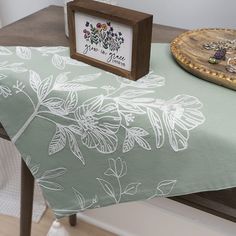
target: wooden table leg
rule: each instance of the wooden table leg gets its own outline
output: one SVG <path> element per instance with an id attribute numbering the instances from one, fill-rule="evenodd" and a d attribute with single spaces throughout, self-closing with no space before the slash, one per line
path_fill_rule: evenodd
<path id="1" fill-rule="evenodd" d="M 21 205 L 20 224 L 20 236 L 30 236 L 31 234 L 32 215 L 34 186 L 34 179 L 30 171 L 25 163 L 22 158 L 21 165 Z"/>
<path id="2" fill-rule="evenodd" d="M 77 218 L 76 214 L 69 216 L 69 222 L 71 226 L 76 226 L 77 222 Z"/>
<path id="3" fill-rule="evenodd" d="M 20 225 L 20 236 L 29 236 L 31 235 L 32 215 L 33 205 L 34 185 L 34 178 L 31 173 L 24 161 L 22 158 L 21 165 L 21 204 Z M 76 226 L 77 222 L 77 219 L 76 214 L 69 216 L 69 221 L 71 226 Z"/>

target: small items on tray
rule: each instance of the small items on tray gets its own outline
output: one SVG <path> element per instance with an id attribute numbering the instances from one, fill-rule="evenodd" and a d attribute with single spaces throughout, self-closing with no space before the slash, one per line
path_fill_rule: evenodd
<path id="1" fill-rule="evenodd" d="M 226 59 L 226 64 L 225 69 L 230 73 L 236 73 L 236 39 L 232 40 L 223 39 L 225 40 L 214 42 L 210 42 L 203 44 L 203 47 L 207 50 L 214 50 L 215 52 L 213 56 L 209 57 L 208 62 L 211 64 L 219 64 L 221 60 L 225 61 Z"/>

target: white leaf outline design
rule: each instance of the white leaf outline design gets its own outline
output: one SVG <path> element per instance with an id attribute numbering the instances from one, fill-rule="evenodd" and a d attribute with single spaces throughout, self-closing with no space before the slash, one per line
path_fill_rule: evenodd
<path id="1" fill-rule="evenodd" d="M 75 92 L 82 91 L 92 89 L 96 89 L 96 87 L 94 87 L 82 84 L 79 84 L 75 82 L 66 82 L 68 83 L 60 84 L 56 84 L 53 89 L 53 90 L 62 91 L 66 91 L 70 92 L 77 91 Z"/>
<path id="2" fill-rule="evenodd" d="M 63 115 L 68 115 L 68 111 L 64 108 L 65 101 L 61 98 L 57 97 L 51 97 L 47 99 L 46 98 L 43 102 L 42 100 L 41 106 L 42 105 L 46 107 L 50 110 L 52 114 L 55 114 L 60 116 Z"/>
<path id="3" fill-rule="evenodd" d="M 85 85 L 86 84 L 81 84 L 81 82 L 88 82 L 94 80 L 102 75 L 101 74 L 101 73 L 90 74 L 86 75 L 77 76 L 74 78 L 69 80 L 68 75 L 71 73 L 69 72 L 64 72 L 60 74 L 57 77 L 53 87 L 53 90 L 60 91 L 66 91 L 70 92 L 81 91 L 91 89 L 96 89 L 97 87 Z"/>
<path id="4" fill-rule="evenodd" d="M 135 136 L 141 137 L 149 135 L 149 133 L 147 131 L 140 127 L 132 127 L 128 130 L 130 134 L 131 133 L 134 137 Z"/>
<path id="5" fill-rule="evenodd" d="M 127 165 L 125 161 L 123 161 L 119 156 L 115 161 L 115 167 L 117 176 L 120 178 L 126 175 L 127 173 Z"/>
<path id="6" fill-rule="evenodd" d="M 54 213 L 58 216 L 64 216 L 66 212 L 66 214 L 75 214 L 79 212 L 80 211 L 85 211 L 85 210 L 93 207 L 99 207 L 99 205 L 95 206 L 95 205 L 98 201 L 98 198 L 96 194 L 91 201 L 92 202 L 87 205 L 86 206 L 86 202 L 85 198 L 81 192 L 74 187 L 72 187 L 73 192 L 75 197 L 75 202 L 76 200 L 78 208 L 77 206 L 75 209 L 68 208 L 70 209 L 64 209 L 66 208 L 60 209 L 53 209 Z"/>
<path id="7" fill-rule="evenodd" d="M 160 196 L 165 196 L 169 195 L 172 191 L 177 181 L 178 180 L 164 180 L 160 182 L 157 187 L 157 195 Z M 167 190 L 166 188 L 167 186 Z M 161 193 L 158 193 L 159 192 Z"/>
<path id="8" fill-rule="evenodd" d="M 143 137 L 149 135 L 149 134 L 147 131 L 140 127 L 131 127 L 130 129 L 126 128 L 126 134 L 125 139 L 123 145 L 123 153 L 125 153 L 133 149 L 134 147 L 135 141 L 137 142 L 139 146 L 146 150 L 151 150 L 151 146 L 150 145 Z"/>
<path id="9" fill-rule="evenodd" d="M 39 185 L 41 187 L 51 191 L 63 191 L 64 189 L 64 187 L 58 183 L 51 181 L 51 179 L 57 178 L 63 175 L 67 172 L 67 169 L 63 167 L 58 167 L 60 168 L 57 168 L 45 171 L 41 176 L 42 177 L 36 177 L 36 180 Z"/>
<path id="10" fill-rule="evenodd" d="M 48 170 L 43 173 L 40 178 L 40 180 L 50 179 L 59 177 L 63 175 L 67 172 L 67 169 L 65 168 L 61 168 L 63 167 L 59 168 Z"/>
<path id="11" fill-rule="evenodd" d="M 42 81 L 41 82 L 37 91 L 38 98 L 41 103 L 46 97 L 47 97 L 50 92 L 52 87 L 53 77 L 52 75 L 46 78 Z"/>
<path id="12" fill-rule="evenodd" d="M 187 149 L 188 145 L 189 134 L 188 130 L 184 129 L 183 127 L 179 126 L 171 121 L 166 113 L 163 113 L 163 121 L 165 125 L 168 134 L 169 140 L 169 142 L 174 151 L 181 151 Z"/>
<path id="13" fill-rule="evenodd" d="M 109 165 L 109 169 L 106 169 L 108 170 L 104 172 L 105 175 L 109 175 L 118 176 L 117 173 L 116 166 L 116 162 L 113 158 L 109 158 L 108 161 Z"/>
<path id="14" fill-rule="evenodd" d="M 56 68 L 60 70 L 64 70 L 66 65 L 80 66 L 81 67 L 88 66 L 88 65 L 82 62 L 80 62 L 69 57 L 63 56 L 57 55 L 59 54 L 54 54 L 52 58 L 52 63 Z"/>
<path id="15" fill-rule="evenodd" d="M 40 164 L 38 164 L 33 166 L 30 168 L 30 170 L 31 172 L 34 177 L 37 173 L 38 173 L 40 168 Z"/>
<path id="16" fill-rule="evenodd" d="M 30 60 L 31 58 L 31 51 L 29 47 L 17 46 L 16 49 L 16 55 L 22 59 L 25 60 Z"/>
<path id="17" fill-rule="evenodd" d="M 136 103 L 151 103 L 155 102 L 155 99 L 153 98 L 135 98 L 130 100 L 133 102 Z"/>
<path id="18" fill-rule="evenodd" d="M 0 47 L 0 55 L 3 56 L 8 56 L 13 54 L 8 48 L 1 46 Z"/>
<path id="19" fill-rule="evenodd" d="M 85 198 L 83 196 L 77 189 L 73 188 L 72 188 L 74 192 L 76 199 L 78 203 L 78 205 L 82 210 L 85 209 Z"/>
<path id="20" fill-rule="evenodd" d="M 116 199 L 116 198 L 113 186 L 107 181 L 103 179 L 99 178 L 96 178 L 100 183 L 103 189 L 108 195 L 114 199 Z"/>
<path id="21" fill-rule="evenodd" d="M 117 101 L 120 106 L 122 106 L 123 110 L 122 108 L 121 111 L 137 114 L 142 115 L 140 114 L 144 114 L 146 113 L 143 108 L 142 108 L 136 104 L 131 102 L 131 101 L 121 98 L 118 98 L 118 101 Z"/>
<path id="22" fill-rule="evenodd" d="M 57 69 L 62 70 L 64 69 L 66 64 L 65 61 L 62 56 L 58 55 L 59 54 L 54 54 L 52 58 L 52 63 Z"/>
<path id="23" fill-rule="evenodd" d="M 63 57 L 63 61 L 64 60 L 66 64 L 76 66 L 85 67 L 89 66 L 89 65 L 83 62 L 73 59 L 70 57 Z"/>
<path id="24" fill-rule="evenodd" d="M 26 155 L 25 159 L 23 155 L 22 157 L 25 161 L 25 162 L 28 167 L 29 168 L 30 168 L 31 160 L 31 156 L 28 155 L 27 157 Z"/>
<path id="25" fill-rule="evenodd" d="M 124 191 L 124 194 L 129 195 L 133 195 L 137 194 L 138 188 L 138 186 L 142 183 L 132 183 L 128 184 Z"/>
<path id="26" fill-rule="evenodd" d="M 75 82 L 84 82 L 82 83 L 87 82 L 93 81 L 99 78 L 100 76 L 101 78 L 102 73 L 98 72 L 98 73 L 89 74 L 83 75 L 81 75 L 74 77 L 72 81 Z"/>
<path id="27" fill-rule="evenodd" d="M 158 76 L 151 72 L 134 85 L 134 83 L 129 81 L 126 83 L 128 87 L 124 87 L 123 82 L 121 83 L 121 87 L 106 96 L 102 95 L 103 98 L 100 105 L 97 110 L 90 110 L 95 114 L 93 118 L 99 120 L 98 124 L 102 123 L 102 127 L 97 126 L 95 130 L 97 132 L 90 133 L 89 138 L 85 139 L 84 136 L 83 125 L 77 117 L 73 118 L 68 116 L 68 112 L 72 115 L 76 116 L 75 106 L 69 111 L 65 108 L 65 104 L 62 100 L 60 101 L 49 103 L 50 98 L 46 99 L 54 86 L 48 82 L 46 83 L 47 78 L 40 82 L 38 86 L 40 77 L 35 76 L 39 80 L 31 87 L 35 91 L 37 88 L 37 94 L 41 93 L 42 98 L 39 98 L 40 105 L 46 104 L 49 110 L 48 113 L 59 116 L 64 119 L 69 119 L 79 123 L 74 133 L 82 137 L 82 143 L 89 148 L 96 148 L 99 152 L 107 154 L 114 152 L 117 148 L 118 141 L 116 134 L 121 128 L 126 126 L 120 123 L 125 118 L 126 124 L 128 127 L 130 122 L 134 122 L 135 115 L 144 115 L 148 113 L 149 106 L 162 111 L 162 119 L 168 135 L 170 144 L 175 151 L 180 151 L 187 148 L 189 136 L 189 131 L 204 122 L 204 117 L 200 111 L 201 107 L 199 104 L 202 104 L 196 98 L 186 95 L 178 95 L 169 101 L 165 101 L 161 104 L 153 102 L 153 98 L 148 98 L 139 97 L 154 91 L 148 90 L 140 92 L 136 89 L 133 89 L 129 87 L 139 88 L 143 87 L 150 89 L 159 86 L 163 86 L 164 78 Z M 135 135 L 131 132 L 132 135 L 126 135 L 123 146 L 124 151 L 130 151 L 133 147 L 133 142 L 139 144 L 144 150 L 151 150 L 150 144 L 141 136 Z M 172 118 L 172 113 L 168 111 L 169 107 L 174 105 L 178 105 L 184 109 L 183 117 Z M 69 72 L 64 72 L 62 77 L 57 82 L 63 83 L 72 81 L 77 82 L 83 79 L 83 76 L 73 80 L 68 81 L 68 76 Z M 118 120 L 117 125 L 113 122 L 101 123 L 104 118 Z M 90 99 L 81 104 L 84 108 L 89 110 Z M 95 75 L 88 75 L 85 81 L 90 81 L 94 79 Z M 112 98 L 111 94 L 115 95 L 120 88 L 123 90 L 118 92 L 121 94 Z M 106 115 L 109 112 L 114 114 L 116 111 L 120 116 Z M 21 63 L 14 63 L 9 67 L 12 68 L 20 64 Z M 76 142 L 71 143 L 71 151 L 75 147 Z M 6 66 L 6 62 L 2 62 L 0 66 Z M 109 98 L 111 102 L 108 104 L 104 104 Z M 31 101 L 35 109 L 39 106 L 34 105 L 34 101 Z M 68 60 L 74 65 L 77 62 Z M 96 142 L 93 143 L 90 141 L 95 139 L 96 136 Z M 160 145 L 161 147 L 165 141 L 163 140 Z M 128 98 L 123 98 L 121 95 L 122 94 Z M 32 115 L 37 114 L 36 110 Z M 68 92 L 73 92 L 71 88 Z M 133 95 L 130 91 L 135 91 Z M 98 115 L 104 117 L 94 117 Z M 33 121 L 33 116 L 29 120 Z M 158 142 L 155 147 L 159 147 Z M 62 59 L 67 57 L 60 56 Z M 99 72 L 97 76 L 101 76 Z M 152 127 L 154 127 L 150 120 Z M 82 89 L 88 89 L 87 87 Z M 172 130 L 174 126 L 174 131 Z"/>
<path id="28" fill-rule="evenodd" d="M 147 199 L 148 200 L 149 200 L 155 197 L 165 197 L 171 194 L 172 191 L 177 182 L 177 180 L 164 180 L 160 182 L 159 182 L 156 188 L 155 192 L 156 193 Z"/>
<path id="29" fill-rule="evenodd" d="M 51 191 L 63 191 L 64 189 L 64 188 L 61 184 L 51 181 L 51 179 L 54 179 L 63 176 L 67 171 L 68 170 L 64 167 L 59 167 L 57 168 L 44 171 L 42 175 L 39 174 L 40 164 L 32 165 L 31 164 L 31 158 L 32 157 L 28 156 L 26 158 L 26 163 L 28 167 L 34 176 L 37 182 L 41 187 Z"/>
<path id="30" fill-rule="evenodd" d="M 151 146 L 150 145 L 145 139 L 140 136 L 134 136 L 135 141 L 139 144 L 139 147 L 140 145 L 143 149 L 151 151 L 149 150 L 151 150 Z"/>
<path id="31" fill-rule="evenodd" d="M 57 183 L 50 181 L 43 180 L 39 180 L 38 183 L 39 186 L 45 189 L 53 191 L 62 191 L 64 190 L 63 186 Z"/>
<path id="32" fill-rule="evenodd" d="M 32 174 L 32 175 L 36 177 L 36 176 L 38 173 L 40 168 L 40 164 L 31 165 L 31 156 L 26 156 L 25 159 L 23 155 L 22 158 L 24 158 L 25 162 L 27 166 L 30 170 Z"/>
<path id="33" fill-rule="evenodd" d="M 74 133 L 81 136 L 82 134 L 82 128 L 80 126 L 76 125 L 70 125 L 66 127 L 68 128 L 68 129 Z"/>
<path id="34" fill-rule="evenodd" d="M 110 168 L 108 169 L 104 172 L 104 175 L 111 176 L 116 176 L 116 175 L 112 169 Z"/>
<path id="35" fill-rule="evenodd" d="M 106 104 L 106 105 L 101 107 L 99 110 L 99 113 L 100 111 L 102 115 L 103 114 L 109 112 L 116 111 L 117 109 L 117 104 L 113 103 L 108 103 L 110 104 Z"/>
<path id="36" fill-rule="evenodd" d="M 123 153 L 124 153 L 128 152 L 134 148 L 135 141 L 132 135 L 126 130 L 126 134 L 125 139 L 123 145 Z"/>
<path id="37" fill-rule="evenodd" d="M 128 99 L 136 98 L 150 93 L 152 93 L 155 91 L 143 90 L 138 90 L 132 89 L 128 89 L 121 93 L 119 97 L 121 98 Z"/>
<path id="38" fill-rule="evenodd" d="M 8 77 L 6 76 L 8 75 L 1 74 L 0 75 L 0 80 L 2 80 Z"/>
<path id="39" fill-rule="evenodd" d="M 45 46 L 41 47 L 32 47 L 31 49 L 37 50 L 39 52 L 44 56 L 48 56 L 48 54 L 53 54 L 63 52 L 68 50 L 68 48 L 66 47 L 60 46 L 56 47 L 52 47 Z"/>
<path id="40" fill-rule="evenodd" d="M 64 190 L 63 186 L 55 182 L 49 180 L 57 178 L 63 175 L 67 172 L 67 169 L 63 167 L 59 167 L 54 169 L 48 170 L 46 170 L 40 177 L 39 173 L 40 165 L 41 164 L 31 165 L 31 157 L 29 156 L 27 156 L 25 161 L 28 167 L 35 178 L 39 186 L 41 186 L 41 187 L 51 191 L 60 191 Z"/>
<path id="41" fill-rule="evenodd" d="M 40 85 L 41 83 L 41 79 L 39 75 L 39 74 L 32 70 L 29 71 L 30 75 L 30 79 L 29 77 L 30 84 L 32 89 L 37 93 Z"/>
<path id="42" fill-rule="evenodd" d="M 75 112 L 76 109 L 78 104 L 78 94 L 76 92 L 72 91 L 71 93 L 70 91 L 65 102 L 65 108 L 68 113 Z"/>
<path id="43" fill-rule="evenodd" d="M 156 144 L 156 148 L 161 148 L 163 146 L 165 138 L 164 136 L 164 132 L 162 123 L 160 118 L 157 112 L 156 112 L 152 109 L 148 108 L 147 111 L 148 116 L 153 129 L 155 134 Z"/>
<path id="44" fill-rule="evenodd" d="M 69 72 L 64 72 L 60 73 L 56 78 L 55 80 L 54 87 L 58 82 L 60 84 L 65 82 L 68 81 L 69 77 L 68 79 L 68 75 L 71 73 Z"/>
<path id="45" fill-rule="evenodd" d="M 67 171 L 68 170 L 64 167 L 60 167 L 44 171 L 41 175 L 39 174 L 40 164 L 32 165 L 31 164 L 31 158 L 30 156 L 26 156 L 25 161 L 32 174 L 33 174 L 37 182 L 41 187 L 51 191 L 60 191 L 64 190 L 63 186 L 55 182 L 51 181 L 51 179 L 54 179 L 63 176 Z"/>
<path id="46" fill-rule="evenodd" d="M 83 156 L 81 152 L 77 141 L 74 135 L 71 131 L 70 129 L 65 129 L 68 139 L 69 144 L 71 151 L 83 164 L 84 165 L 85 165 L 85 161 Z"/>
<path id="47" fill-rule="evenodd" d="M 42 105 L 49 108 L 53 108 L 62 107 L 64 104 L 64 100 L 62 98 L 56 97 L 51 97 L 47 99 L 45 99 L 42 103 Z"/>
<path id="48" fill-rule="evenodd" d="M 49 145 L 48 151 L 49 155 L 52 155 L 58 152 L 59 152 L 65 148 L 66 144 L 66 133 L 63 127 L 59 125 L 56 126 L 56 131 Z"/>
<path id="49" fill-rule="evenodd" d="M 12 92 L 10 88 L 6 86 L 1 86 L 0 84 L 0 97 L 1 95 L 5 98 L 7 98 L 7 97 L 12 95 Z"/>
<path id="50" fill-rule="evenodd" d="M 12 63 L 8 63 L 8 61 L 3 61 L 5 62 L 1 62 L 0 65 L 0 71 L 3 70 L 7 70 L 17 73 L 22 73 L 27 71 L 27 69 L 25 67 L 21 66 L 25 64 L 21 62 L 17 63 L 19 62 Z"/>
<path id="51" fill-rule="evenodd" d="M 116 160 L 112 158 L 108 158 L 109 168 L 103 173 L 108 176 L 112 176 L 120 178 L 126 175 L 127 173 L 127 166 L 125 161 L 123 161 L 119 156 Z"/>

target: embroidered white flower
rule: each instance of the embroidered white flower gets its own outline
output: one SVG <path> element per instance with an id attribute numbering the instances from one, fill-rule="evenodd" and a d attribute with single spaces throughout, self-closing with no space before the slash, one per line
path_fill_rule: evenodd
<path id="1" fill-rule="evenodd" d="M 152 71 L 147 75 L 137 81 L 133 81 L 125 79 L 110 73 L 105 73 L 117 79 L 110 83 L 101 81 L 103 75 L 101 71 L 91 74 L 82 73 L 76 74 L 72 74 L 72 72 L 63 72 L 56 75 L 51 74 L 42 78 L 37 72 L 29 70 L 29 83 L 34 96 L 27 90 L 29 89 L 25 81 L 16 81 L 16 85 L 13 85 L 16 94 L 25 96 L 32 104 L 32 113 L 20 130 L 15 135 L 12 139 L 14 143 L 24 132 L 35 117 L 51 122 L 55 127 L 55 132 L 49 144 L 48 152 L 50 156 L 62 151 L 68 144 L 72 153 L 85 165 L 85 159 L 81 150 L 81 145 L 85 145 L 88 149 L 95 149 L 101 153 L 108 154 L 117 151 L 118 147 L 122 147 L 122 152 L 126 153 L 138 148 L 144 151 L 149 151 L 153 150 L 151 138 L 155 139 L 156 148 L 161 148 L 168 141 L 174 151 L 180 151 L 185 150 L 188 146 L 190 131 L 204 122 L 205 118 L 201 111 L 202 105 L 200 101 L 195 97 L 187 95 L 179 95 L 169 100 L 164 100 L 157 98 L 156 89 L 165 85 L 165 79 Z M 62 47 L 55 48 L 40 48 L 36 49 L 41 55 L 50 56 L 49 61 L 58 69 L 63 70 L 67 65 L 74 66 L 79 66 L 81 70 L 87 65 L 71 59 L 67 56 L 58 54 L 66 49 Z M 16 73 L 25 72 L 27 71 L 23 63 L 9 63 L 6 61 L 0 63 L 0 70 L 9 70 Z M 17 56 L 24 59 L 30 59 L 34 48 L 28 49 L 24 47 L 17 47 L 16 52 Z M 0 93 L 4 98 L 11 95 L 11 89 L 5 86 L 0 86 Z M 88 100 L 84 99 L 85 91 L 92 90 Z M 6 48 L 1 48 L 3 54 L 7 55 L 11 52 Z M 0 80 L 5 79 L 6 75 L 0 74 Z M 147 121 L 144 126 L 143 119 Z"/>
<path id="2" fill-rule="evenodd" d="M 116 107 L 115 103 L 109 103 L 109 100 L 104 100 L 104 96 L 98 96 L 87 101 L 81 106 L 76 110 L 75 115 L 76 119 L 81 130 L 81 137 L 83 144 L 90 148 L 96 148 L 99 152 L 104 153 L 111 153 L 115 151 L 118 143 L 118 139 L 116 133 L 120 126 L 121 119 Z"/>
<path id="3" fill-rule="evenodd" d="M 169 137 L 169 141 L 173 149 L 176 151 L 184 150 L 188 147 L 189 131 L 195 128 L 204 122 L 205 118 L 200 110 L 202 107 L 202 103 L 195 97 L 187 95 L 179 95 L 164 103 L 160 108 L 163 112 L 163 120 Z"/>

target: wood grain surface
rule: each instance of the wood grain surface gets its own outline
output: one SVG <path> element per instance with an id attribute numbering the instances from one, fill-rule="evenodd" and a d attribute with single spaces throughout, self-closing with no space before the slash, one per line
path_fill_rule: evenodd
<path id="1" fill-rule="evenodd" d="M 236 90 L 236 73 L 231 73 L 226 70 L 227 58 L 224 60 L 220 60 L 219 64 L 211 64 L 207 61 L 210 57 L 214 56 L 215 50 L 208 50 L 203 47 L 204 44 L 211 42 L 216 42 L 236 39 L 236 30 L 224 29 L 201 29 L 199 30 L 189 31 L 182 34 L 172 41 L 171 46 L 171 51 L 176 60 L 184 69 L 200 78 L 204 79 L 222 86 Z M 230 54 L 236 56 L 236 49 L 234 54 Z"/>

